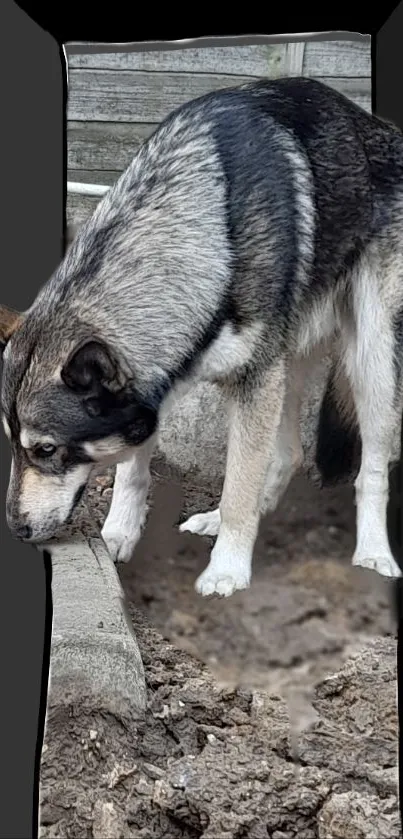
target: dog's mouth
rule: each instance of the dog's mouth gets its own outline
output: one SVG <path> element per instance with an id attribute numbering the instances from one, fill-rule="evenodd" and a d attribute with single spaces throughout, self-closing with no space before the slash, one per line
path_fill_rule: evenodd
<path id="1" fill-rule="evenodd" d="M 21 524 L 18 528 L 12 527 L 12 531 L 15 538 L 19 541 L 32 544 L 40 544 L 48 542 L 58 538 L 67 527 L 72 523 L 73 513 L 83 497 L 86 487 L 86 482 L 79 487 L 74 496 L 68 515 L 64 521 L 60 521 L 56 509 L 46 527 L 36 529 L 27 524 Z"/>
<path id="2" fill-rule="evenodd" d="M 86 489 L 86 483 L 83 483 L 78 489 L 75 494 L 68 514 L 64 521 L 55 526 L 55 533 L 62 535 L 62 532 L 72 524 L 74 513 L 76 509 L 83 497 Z M 55 536 L 49 538 L 56 538 L 56 534 Z"/>
<path id="3" fill-rule="evenodd" d="M 34 532 L 30 526 L 26 525 L 17 530 L 12 531 L 14 538 L 21 542 L 34 545 L 49 541 L 54 537 L 53 535 L 56 531 L 56 527 L 47 529 L 46 532 Z"/>
<path id="4" fill-rule="evenodd" d="M 70 523 L 73 514 L 76 508 L 82 499 L 85 492 L 86 487 L 86 483 L 83 483 L 78 489 L 75 494 L 73 500 L 68 517 L 66 523 Z"/>

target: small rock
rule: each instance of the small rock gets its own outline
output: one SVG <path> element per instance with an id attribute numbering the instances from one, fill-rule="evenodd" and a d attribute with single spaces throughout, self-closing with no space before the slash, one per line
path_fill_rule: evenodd
<path id="1" fill-rule="evenodd" d="M 92 833 L 94 839 L 106 839 L 106 837 L 113 837 L 113 839 L 123 839 L 125 833 L 126 821 L 122 813 L 119 813 L 113 802 L 103 802 L 99 800 L 94 805 Z"/>
<path id="2" fill-rule="evenodd" d="M 121 781 L 125 780 L 133 775 L 137 770 L 137 765 L 135 764 L 129 767 L 125 767 L 118 764 L 116 764 L 109 776 L 108 781 L 108 785 L 109 789 L 114 789 Z"/>
<path id="3" fill-rule="evenodd" d="M 140 777 L 140 778 L 138 782 L 134 787 L 135 790 L 141 795 L 150 795 L 152 794 L 153 790 L 151 786 L 148 782 L 146 778 Z"/>
<path id="4" fill-rule="evenodd" d="M 167 801 L 174 796 L 174 791 L 172 787 L 167 783 L 163 780 L 157 780 L 154 786 L 153 801 L 156 805 L 161 807 L 163 809 Z"/>
<path id="5" fill-rule="evenodd" d="M 163 778 L 165 774 L 164 770 L 152 764 L 148 763 L 144 763 L 142 767 L 144 771 L 151 779 L 156 780 Z"/>
<path id="6" fill-rule="evenodd" d="M 96 730 L 90 730 L 89 734 L 90 738 L 91 741 L 95 741 L 97 737 L 98 733 Z"/>
<path id="7" fill-rule="evenodd" d="M 111 476 L 105 475 L 100 475 L 96 477 L 95 476 L 95 481 L 96 485 L 100 487 L 101 489 L 106 487 L 108 488 L 112 487 L 112 485 L 113 481 Z"/>
<path id="8" fill-rule="evenodd" d="M 158 719 L 168 719 L 170 716 L 170 710 L 168 705 L 164 704 L 161 712 L 154 711 L 154 717 Z"/>

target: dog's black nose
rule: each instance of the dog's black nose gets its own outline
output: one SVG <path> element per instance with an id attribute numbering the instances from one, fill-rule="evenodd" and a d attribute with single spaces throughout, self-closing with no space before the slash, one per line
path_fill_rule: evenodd
<path id="1" fill-rule="evenodd" d="M 28 525 L 22 525 L 16 529 L 16 537 L 22 540 L 28 540 L 31 538 L 32 534 L 32 528 Z"/>

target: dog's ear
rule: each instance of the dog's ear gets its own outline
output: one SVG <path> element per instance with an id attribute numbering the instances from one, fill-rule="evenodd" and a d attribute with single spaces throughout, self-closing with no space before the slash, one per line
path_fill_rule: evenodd
<path id="1" fill-rule="evenodd" d="M 62 380 L 68 388 L 76 393 L 81 394 L 87 398 L 89 412 L 94 414 L 101 413 L 105 403 L 105 396 L 116 394 L 123 389 L 126 382 L 126 378 L 111 350 L 102 342 L 94 339 L 90 339 L 76 347 L 66 362 L 61 373 Z"/>
<path id="2" fill-rule="evenodd" d="M 12 335 L 23 321 L 23 315 L 15 310 L 8 308 L 4 306 L 0 306 L 0 351 L 3 351 Z"/>

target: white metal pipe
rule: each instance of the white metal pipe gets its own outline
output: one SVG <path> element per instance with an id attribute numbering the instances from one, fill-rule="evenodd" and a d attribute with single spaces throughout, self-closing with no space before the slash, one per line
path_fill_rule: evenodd
<path id="1" fill-rule="evenodd" d="M 77 182 L 67 182 L 67 192 L 70 194 L 78 194 L 88 196 L 101 196 L 105 194 L 110 188 L 110 186 L 97 184 L 88 184 Z"/>

